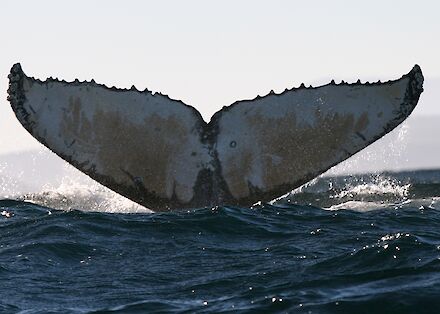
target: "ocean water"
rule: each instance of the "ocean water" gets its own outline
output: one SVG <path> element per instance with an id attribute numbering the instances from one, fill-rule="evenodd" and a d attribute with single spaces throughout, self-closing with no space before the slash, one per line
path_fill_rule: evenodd
<path id="1" fill-rule="evenodd" d="M 0 313 L 190 313 L 227 312 L 248 313 L 436 313 L 440 312 L 440 170 L 423 171 L 328 177 L 321 177 L 296 190 L 290 195 L 269 204 L 257 204 L 250 208 L 220 207 L 162 213 L 155 213 L 99 188 L 72 185 L 67 183 L 56 189 L 47 188 L 37 193 L 16 195 L 0 201 Z"/>

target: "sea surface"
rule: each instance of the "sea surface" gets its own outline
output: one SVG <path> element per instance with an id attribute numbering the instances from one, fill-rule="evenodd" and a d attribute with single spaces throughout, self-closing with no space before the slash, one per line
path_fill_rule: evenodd
<path id="1" fill-rule="evenodd" d="M 82 187 L 75 189 L 71 186 L 32 194 L 17 195 L 0 201 L 0 313 L 218 313 L 222 312 L 247 313 L 440 313 L 440 170 L 327 177 L 320 177 L 283 198 L 269 204 L 261 203 L 250 208 L 220 207 L 162 213 L 153 213 L 132 203 L 111 197 L 102 190 Z"/>

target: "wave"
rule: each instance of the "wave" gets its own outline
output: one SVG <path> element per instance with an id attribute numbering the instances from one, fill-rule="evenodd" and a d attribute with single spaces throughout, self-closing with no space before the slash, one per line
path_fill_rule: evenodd
<path id="1" fill-rule="evenodd" d="M 437 208 L 440 195 L 440 170 L 423 170 L 392 173 L 377 173 L 333 176 L 323 175 L 311 181 L 270 203 L 279 205 L 286 204 L 304 204 L 320 208 L 334 210 L 348 209 L 360 211 L 388 208 L 400 208 L 409 202 L 421 208 Z M 79 209 L 85 211 L 89 211 L 113 213 L 151 213 L 152 211 L 116 193 L 94 181 L 66 163 L 64 163 L 59 172 L 58 179 L 42 183 L 38 186 L 30 186 L 37 176 L 42 175 L 34 165 L 31 172 L 2 174 L 4 167 L 0 169 L 0 197 L 31 202 L 43 206 L 63 210 Z"/>
<path id="2" fill-rule="evenodd" d="M 132 215 L 99 213 L 84 211 L 56 211 L 20 201 L 0 201 L 0 208 L 14 214 L 11 218 L 0 217 L 0 234 L 2 238 L 0 249 L 0 286 L 5 293 L 0 308 L 13 312 L 42 308 L 52 313 L 64 313 L 67 307 L 72 313 L 115 312 L 201 312 L 245 311 L 318 313 L 349 312 L 418 312 L 416 307 L 402 306 L 402 300 L 410 300 L 412 305 L 423 301 L 435 309 L 438 302 L 440 275 L 438 231 L 440 222 L 437 210 L 421 211 L 409 206 L 397 211 L 390 210 L 359 212 L 346 210 L 334 212 L 311 206 L 291 204 L 263 204 L 257 208 L 218 207 L 188 211 Z"/>

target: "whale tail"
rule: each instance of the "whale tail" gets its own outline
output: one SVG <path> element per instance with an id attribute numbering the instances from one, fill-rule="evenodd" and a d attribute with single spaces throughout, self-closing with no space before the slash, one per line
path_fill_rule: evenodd
<path id="1" fill-rule="evenodd" d="M 155 210 L 202 207 L 222 204 L 249 205 L 261 200 L 267 201 L 288 192 L 310 180 L 369 145 L 398 126 L 414 109 L 423 90 L 423 77 L 420 67 L 416 65 L 409 73 L 396 80 L 383 83 L 332 83 L 314 88 L 299 87 L 277 94 L 272 92 L 265 96 L 237 102 L 217 112 L 207 124 L 196 109 L 168 96 L 146 90 L 108 88 L 94 82 L 66 82 L 51 78 L 44 81 L 25 76 L 19 64 L 14 64 L 9 77 L 8 99 L 18 119 L 29 133 L 62 158 L 100 183 L 142 205 Z"/>

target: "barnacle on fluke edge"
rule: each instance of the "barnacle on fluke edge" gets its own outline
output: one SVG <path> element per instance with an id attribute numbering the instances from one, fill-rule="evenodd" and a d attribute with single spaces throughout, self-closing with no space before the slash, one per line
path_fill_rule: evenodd
<path id="1" fill-rule="evenodd" d="M 413 111 L 423 90 L 423 77 L 420 67 L 416 65 L 409 73 L 396 80 L 383 83 L 330 83 L 324 86 L 306 88 L 303 83 L 299 88 L 287 89 L 279 94 L 272 92 L 265 96 L 237 102 L 220 110 L 206 123 L 196 109 L 168 96 L 146 90 L 108 88 L 94 82 L 66 82 L 50 78 L 43 82 L 26 76 L 18 63 L 11 68 L 8 98 L 19 121 L 38 140 L 61 157 L 92 178 L 115 191 L 151 209 L 192 208 L 224 204 L 248 206 L 260 200 L 267 201 L 283 194 L 303 184 L 359 151 L 395 128 Z"/>

